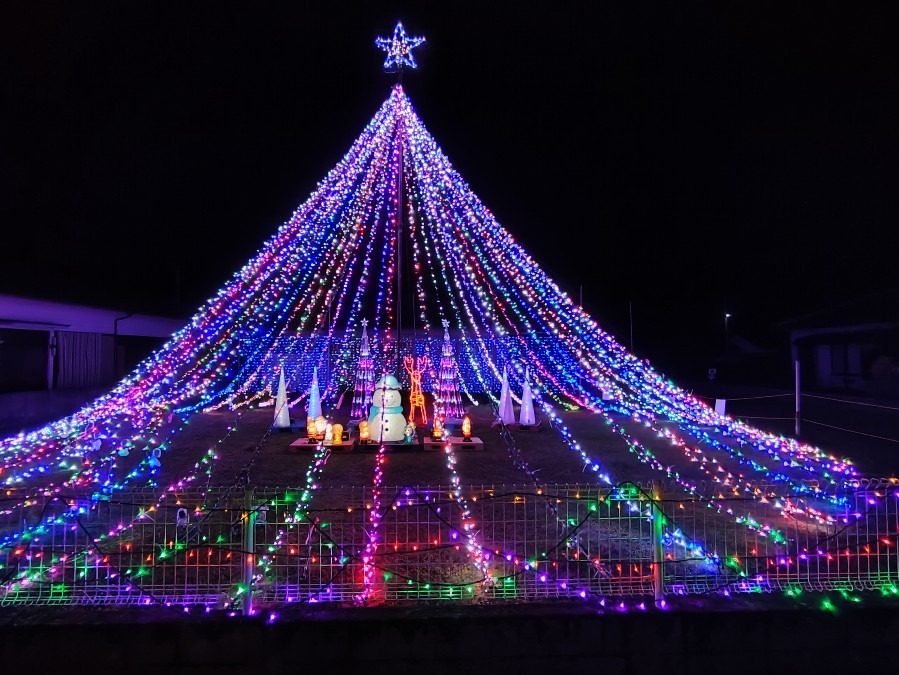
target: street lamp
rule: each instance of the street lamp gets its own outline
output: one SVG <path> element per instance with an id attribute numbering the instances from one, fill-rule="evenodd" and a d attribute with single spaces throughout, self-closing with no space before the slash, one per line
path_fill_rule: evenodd
<path id="1" fill-rule="evenodd" d="M 733 315 L 729 313 L 724 313 L 724 325 L 725 345 L 725 349 L 727 349 L 729 344 L 729 320 Z"/>

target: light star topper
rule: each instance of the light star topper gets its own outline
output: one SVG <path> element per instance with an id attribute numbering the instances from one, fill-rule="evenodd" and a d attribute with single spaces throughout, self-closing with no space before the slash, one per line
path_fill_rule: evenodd
<path id="1" fill-rule="evenodd" d="M 376 46 L 387 53 L 383 66 L 386 71 L 390 72 L 401 70 L 405 65 L 415 69 L 417 65 L 410 51 L 426 41 L 424 37 L 407 37 L 401 22 L 397 22 L 392 38 L 377 37 L 375 41 Z"/>

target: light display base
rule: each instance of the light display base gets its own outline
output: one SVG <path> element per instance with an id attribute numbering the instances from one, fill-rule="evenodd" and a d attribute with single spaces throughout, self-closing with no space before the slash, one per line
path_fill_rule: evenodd
<path id="1" fill-rule="evenodd" d="M 306 437 L 301 437 L 292 442 L 288 447 L 288 451 L 315 451 L 322 442 Z M 349 432 L 344 432 L 343 437 L 343 442 L 339 444 L 325 444 L 325 447 L 329 449 L 333 452 L 352 452 L 357 441 L 355 437 L 351 438 Z"/>
<path id="2" fill-rule="evenodd" d="M 376 440 L 371 440 L 368 444 L 359 442 L 355 448 L 355 452 L 370 452 L 374 453 L 379 451 L 380 445 L 384 445 L 387 452 L 391 453 L 408 452 L 417 452 L 421 450 L 421 444 L 416 434 L 412 439 L 412 443 L 406 443 L 405 440 L 401 441 L 388 441 L 380 443 Z"/>
<path id="3" fill-rule="evenodd" d="M 453 451 L 462 450 L 466 451 L 470 450 L 477 451 L 481 451 L 485 449 L 483 441 L 478 437 L 473 436 L 466 440 L 461 436 L 450 436 L 443 440 L 438 441 L 430 438 L 425 438 L 422 444 L 424 450 L 433 451 L 442 451 L 448 443 L 451 447 Z"/>

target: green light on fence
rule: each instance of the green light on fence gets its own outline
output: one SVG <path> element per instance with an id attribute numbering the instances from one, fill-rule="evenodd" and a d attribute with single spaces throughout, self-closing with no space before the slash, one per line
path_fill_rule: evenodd
<path id="1" fill-rule="evenodd" d="M 413 581 L 410 579 L 408 579 L 406 583 L 407 583 L 408 587 L 409 586 L 413 585 Z"/>
<path id="2" fill-rule="evenodd" d="M 388 572 L 384 572 L 383 577 L 384 581 L 389 581 L 392 577 L 393 576 L 392 574 Z"/>
<path id="3" fill-rule="evenodd" d="M 836 612 L 836 607 L 831 603 L 829 598 L 824 598 L 821 604 L 821 609 L 825 611 Z"/>
<path id="4" fill-rule="evenodd" d="M 742 571 L 741 565 L 736 557 L 730 556 L 732 557 L 727 558 L 725 562 L 726 566 L 738 571 Z"/>
<path id="5" fill-rule="evenodd" d="M 216 542 L 214 543 L 220 543 L 218 544 L 224 543 L 225 540 L 224 535 L 220 534 L 219 534 L 216 539 Z"/>
<path id="6" fill-rule="evenodd" d="M 597 512 L 598 510 L 598 505 L 595 503 L 591 503 L 589 506 L 589 510 L 592 512 Z"/>

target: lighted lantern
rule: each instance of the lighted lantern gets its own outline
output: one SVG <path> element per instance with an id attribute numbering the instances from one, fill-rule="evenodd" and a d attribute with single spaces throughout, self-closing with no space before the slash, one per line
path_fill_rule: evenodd
<path id="1" fill-rule="evenodd" d="M 462 426 L 461 428 L 463 439 L 467 441 L 471 440 L 471 422 L 469 416 L 465 415 L 462 421 Z"/>
<path id="2" fill-rule="evenodd" d="M 443 424 L 443 420 L 442 416 L 438 416 L 434 418 L 431 434 L 432 440 L 443 440 L 444 430 Z"/>
<path id="3" fill-rule="evenodd" d="M 329 423 L 326 424 L 324 438 L 323 440 L 324 444 L 329 445 L 333 444 L 334 435 L 333 434 L 333 424 Z"/>
<path id="4" fill-rule="evenodd" d="M 343 442 L 343 425 L 336 423 L 332 427 L 333 436 L 332 443 L 335 445 L 341 445 Z"/>
<path id="5" fill-rule="evenodd" d="M 306 422 L 306 426 L 307 438 L 314 439 L 316 434 L 315 425 L 315 419 L 309 415 Z"/>
<path id="6" fill-rule="evenodd" d="M 368 444 L 370 440 L 370 433 L 368 421 L 366 419 L 359 420 L 358 430 L 359 428 L 359 442 L 363 444 Z"/>

